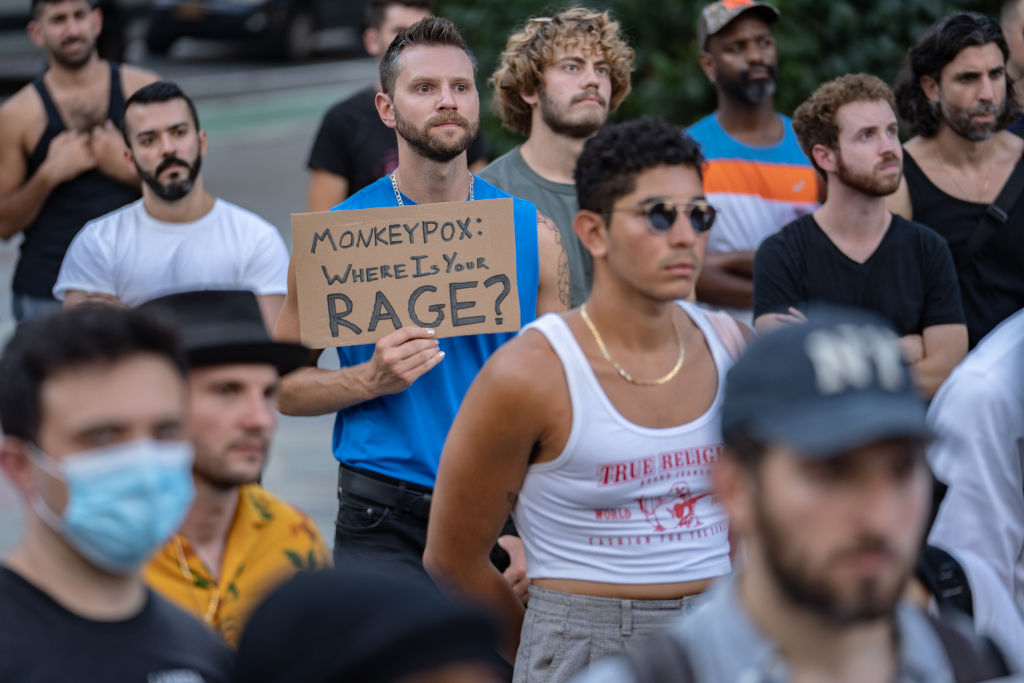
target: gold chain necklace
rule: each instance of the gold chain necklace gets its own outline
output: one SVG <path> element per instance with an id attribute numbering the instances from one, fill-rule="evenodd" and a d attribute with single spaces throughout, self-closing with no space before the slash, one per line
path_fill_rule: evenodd
<path id="1" fill-rule="evenodd" d="M 199 611 L 202 611 L 202 604 L 196 592 L 196 586 L 194 576 L 187 564 L 182 544 L 178 535 L 175 535 L 173 539 L 176 550 L 180 569 L 188 581 L 190 593 Z M 220 595 L 215 584 L 212 584 L 213 589 L 210 601 L 202 618 L 206 624 L 212 626 L 215 614 L 219 606 L 220 600 Z"/>
<path id="2" fill-rule="evenodd" d="M 679 356 L 674 366 L 666 375 L 654 380 L 640 380 L 636 379 L 618 363 L 612 358 L 605 344 L 596 327 L 588 314 L 585 303 L 580 310 L 581 316 L 594 338 L 603 356 L 615 369 L 621 377 L 630 383 L 641 386 L 653 386 L 662 385 L 670 381 L 677 375 L 683 364 L 685 357 L 685 350 L 678 327 L 673 319 L 673 329 L 675 334 L 676 342 L 679 347 Z"/>
<path id="3" fill-rule="evenodd" d="M 981 195 L 976 201 L 971 193 L 966 192 L 958 180 L 957 175 L 947 161 L 942 151 L 941 146 L 937 144 L 936 147 L 940 161 L 944 168 L 964 197 L 965 201 L 977 203 L 986 203 L 984 199 L 988 196 L 989 180 L 989 173 L 986 167 Z"/>

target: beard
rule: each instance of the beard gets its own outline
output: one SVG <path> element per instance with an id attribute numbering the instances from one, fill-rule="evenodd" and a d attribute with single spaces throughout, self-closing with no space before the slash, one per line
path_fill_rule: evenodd
<path id="1" fill-rule="evenodd" d="M 88 63 L 96 51 L 96 41 L 84 36 L 76 39 L 66 39 L 59 47 L 48 49 L 47 51 L 49 58 L 54 62 L 67 69 L 75 71 L 80 69 Z M 87 49 L 83 50 L 79 55 L 75 56 L 68 54 L 64 48 L 77 40 L 84 41 L 87 45 Z"/>
<path id="2" fill-rule="evenodd" d="M 201 154 L 198 152 L 191 164 L 178 157 L 167 157 L 158 164 L 153 174 L 148 173 L 135 162 L 136 169 L 140 177 L 157 196 L 166 201 L 178 201 L 190 193 L 193 188 L 201 167 Z M 185 178 L 167 183 L 161 183 L 159 177 L 163 171 L 175 164 L 180 165 L 188 169 L 188 174 Z"/>
<path id="3" fill-rule="evenodd" d="M 260 436 L 247 436 L 235 440 L 230 443 L 213 458 L 209 458 L 201 456 L 197 445 L 197 452 L 193 467 L 195 474 L 213 488 L 224 491 L 243 485 L 258 482 L 263 470 L 266 466 L 270 443 L 268 438 Z M 231 450 L 243 442 L 251 443 L 258 442 L 263 450 L 262 464 L 258 470 L 250 471 L 248 465 L 235 468 L 225 464 L 229 462 Z"/>
<path id="4" fill-rule="evenodd" d="M 789 533 L 773 520 L 771 512 L 764 504 L 763 491 L 757 493 L 757 527 L 768 572 L 785 599 L 797 607 L 802 608 L 835 625 L 849 625 L 871 621 L 891 616 L 901 598 L 912 568 L 910 561 L 904 561 L 897 576 L 892 579 L 882 576 L 863 578 L 854 586 L 837 586 L 827 578 L 829 570 L 858 552 L 883 552 L 891 558 L 899 559 L 899 554 L 881 537 L 864 535 L 832 552 L 820 566 L 813 566 L 806 556 L 794 548 Z"/>
<path id="5" fill-rule="evenodd" d="M 599 111 L 592 108 L 575 119 L 570 118 L 569 114 L 556 102 L 541 88 L 538 93 L 540 114 L 544 123 L 556 134 L 574 139 L 588 139 L 598 131 L 604 124 L 608 117 L 607 101 L 599 94 L 595 92 L 587 92 L 574 96 L 569 103 L 570 107 L 583 99 L 595 97 L 599 100 L 603 108 Z"/>
<path id="6" fill-rule="evenodd" d="M 768 76 L 764 78 L 751 79 L 750 69 L 743 70 L 734 78 L 726 79 L 718 78 L 718 84 L 723 90 L 734 98 L 749 104 L 758 104 L 771 98 L 775 94 L 777 83 L 777 69 L 775 65 L 762 65 L 768 72 Z"/>
<path id="7" fill-rule="evenodd" d="M 1000 105 L 993 103 L 984 103 L 970 109 L 959 108 L 940 99 L 939 105 L 941 117 L 954 132 L 969 141 L 976 142 L 987 140 L 1002 127 L 1003 123 L 1009 116 L 1009 111 L 1012 104 L 1009 97 L 1005 97 Z M 993 114 L 993 120 L 988 122 L 974 122 L 971 117 L 982 114 Z"/>
<path id="8" fill-rule="evenodd" d="M 871 197 L 882 197 L 891 195 L 898 189 L 902 176 L 902 171 L 893 177 L 885 178 L 878 175 L 881 166 L 888 164 L 895 160 L 899 160 L 899 156 L 892 154 L 882 159 L 876 166 L 871 174 L 862 174 L 851 170 L 844 164 L 841 155 L 837 154 L 837 174 L 838 180 L 847 186 Z"/>
<path id="9" fill-rule="evenodd" d="M 397 108 L 395 108 L 396 133 L 409 143 L 419 154 L 434 161 L 442 163 L 450 161 L 466 150 L 477 136 L 480 122 L 471 122 L 454 111 L 449 111 L 437 114 L 428 119 L 422 129 L 417 128 L 413 123 L 401 116 Z M 431 135 L 431 131 L 434 127 L 446 123 L 455 123 L 463 128 L 462 134 L 451 138 L 446 135 Z"/>

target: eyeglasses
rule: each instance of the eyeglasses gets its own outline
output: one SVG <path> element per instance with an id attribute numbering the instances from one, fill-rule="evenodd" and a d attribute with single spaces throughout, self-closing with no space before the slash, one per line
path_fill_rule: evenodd
<path id="1" fill-rule="evenodd" d="M 645 202 L 638 207 L 613 208 L 609 211 L 626 211 L 645 214 L 651 228 L 657 232 L 667 232 L 672 228 L 680 212 L 686 214 L 694 231 L 699 234 L 708 232 L 714 224 L 717 213 L 716 209 L 703 198 L 697 198 L 681 204 L 671 199 L 652 199 Z"/>

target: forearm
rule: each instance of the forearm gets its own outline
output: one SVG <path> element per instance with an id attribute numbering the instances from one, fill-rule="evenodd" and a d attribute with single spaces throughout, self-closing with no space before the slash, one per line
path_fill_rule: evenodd
<path id="1" fill-rule="evenodd" d="M 948 353 L 936 353 L 932 355 L 926 355 L 911 365 L 919 389 L 928 399 L 932 398 L 960 360 L 953 357 Z"/>
<path id="2" fill-rule="evenodd" d="M 484 607 L 499 621 L 501 632 L 501 653 L 509 662 L 513 662 L 518 648 L 525 608 L 509 584 L 485 556 L 467 565 L 461 556 L 449 562 L 429 552 L 424 557 L 424 566 L 439 586 L 456 594 L 468 597 Z"/>
<path id="3" fill-rule="evenodd" d="M 715 306 L 720 306 L 744 309 L 751 308 L 753 295 L 753 283 L 752 279 L 725 270 L 711 263 L 707 263 L 703 266 L 697 282 L 697 297 L 699 301 Z"/>
<path id="4" fill-rule="evenodd" d="M 966 356 L 968 344 L 966 326 L 961 324 L 947 324 L 933 326 L 925 329 L 922 336 L 923 342 L 923 352 L 921 357 L 913 362 L 914 375 L 919 388 L 926 397 L 931 399 L 955 367 Z"/>
<path id="5" fill-rule="evenodd" d="M 126 164 L 117 164 L 116 166 L 102 169 L 103 174 L 114 180 L 137 190 L 140 189 L 140 180 L 136 171 L 131 167 Z"/>
<path id="6" fill-rule="evenodd" d="M 359 365 L 333 370 L 311 367 L 301 368 L 282 378 L 279 405 L 280 412 L 287 415 L 300 416 L 313 416 L 332 413 L 377 397 L 365 379 L 365 363 Z"/>
<path id="7" fill-rule="evenodd" d="M 44 169 L 40 168 L 24 185 L 0 200 L 0 238 L 7 239 L 20 232 L 30 225 L 38 215 L 49 195 L 56 186 Z"/>

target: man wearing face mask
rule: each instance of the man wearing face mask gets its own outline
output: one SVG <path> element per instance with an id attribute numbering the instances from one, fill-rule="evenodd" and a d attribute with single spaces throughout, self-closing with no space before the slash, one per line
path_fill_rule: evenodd
<path id="1" fill-rule="evenodd" d="M 750 325 L 753 290 L 752 271 L 755 250 L 765 238 L 792 221 L 816 209 L 818 182 L 814 169 L 800 147 L 789 118 L 773 110 L 778 60 L 772 27 L 779 19 L 779 10 L 766 3 L 749 0 L 719 0 L 703 8 L 697 26 L 700 67 L 717 91 L 717 109 L 686 130 L 700 145 L 707 162 L 704 172 L 707 199 L 720 209 L 719 219 L 709 238 L 706 257 L 696 287 L 697 300 L 728 309 L 739 318 Z"/>
<path id="2" fill-rule="evenodd" d="M 182 522 L 193 496 L 191 447 L 185 440 L 186 391 L 183 360 L 173 330 L 139 312 L 91 306 L 25 323 L 16 332 L 0 361 L 0 418 L 5 432 L 0 442 L 0 467 L 26 501 L 26 521 L 22 542 L 0 565 L 0 681 L 227 681 L 232 656 L 202 625 L 144 587 L 139 570 L 147 558 Z"/>
<path id="3" fill-rule="evenodd" d="M 158 82 L 140 89 L 127 100 L 122 131 L 128 148 L 124 163 L 134 167 L 142 181 L 143 198 L 87 224 L 74 240 L 66 253 L 53 293 L 67 308 L 87 301 L 134 306 L 160 296 L 185 291 L 216 289 L 244 289 L 256 293 L 266 326 L 274 325 L 286 292 L 288 253 L 277 230 L 258 216 L 208 193 L 199 169 L 207 150 L 206 132 L 200 130 L 195 105 L 174 83 Z"/>

